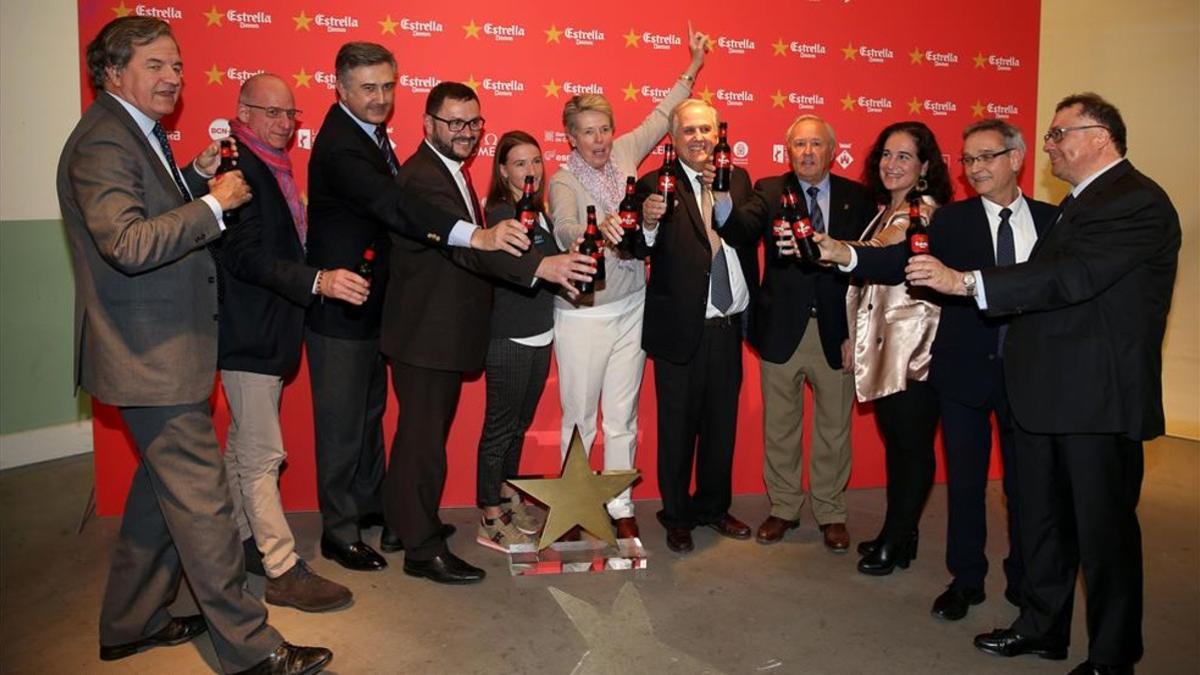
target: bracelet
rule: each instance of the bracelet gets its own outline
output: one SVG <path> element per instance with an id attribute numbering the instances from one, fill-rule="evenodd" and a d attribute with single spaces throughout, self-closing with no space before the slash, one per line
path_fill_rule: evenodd
<path id="1" fill-rule="evenodd" d="M 324 270 L 318 270 L 315 278 L 314 285 L 314 294 L 323 297 L 325 296 L 321 290 L 321 282 L 324 274 Z"/>
<path id="2" fill-rule="evenodd" d="M 684 73 L 679 76 L 679 80 L 689 83 L 694 83 L 696 78 L 686 73 Z"/>

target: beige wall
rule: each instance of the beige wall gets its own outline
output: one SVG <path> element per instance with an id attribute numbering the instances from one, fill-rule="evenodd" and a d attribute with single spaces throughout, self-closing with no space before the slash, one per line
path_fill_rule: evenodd
<path id="1" fill-rule="evenodd" d="M 1120 108 L 1128 129 L 1129 160 L 1168 192 L 1180 216 L 1183 238 L 1178 275 L 1163 353 L 1164 400 L 1168 434 L 1200 439 L 1200 4 L 1193 0 L 1043 0 L 1038 101 L 1038 132 L 1047 127 L 1057 101 L 1067 94 L 1088 90 L 1098 92 Z M 1069 188 L 1051 175 L 1044 153 L 1038 152 L 1035 197 L 1057 203 Z"/>

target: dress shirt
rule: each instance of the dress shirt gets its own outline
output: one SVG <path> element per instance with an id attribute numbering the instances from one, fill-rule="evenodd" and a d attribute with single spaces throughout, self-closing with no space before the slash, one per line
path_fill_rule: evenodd
<path id="1" fill-rule="evenodd" d="M 157 122 L 146 115 L 134 106 L 119 96 L 111 92 L 106 92 L 114 97 L 132 117 L 139 128 L 147 138 L 164 168 L 172 175 L 174 182 L 174 172 L 179 170 L 178 167 L 171 167 L 167 161 L 165 154 L 153 132 L 153 128 Z M 219 201 L 211 195 L 205 194 L 200 199 L 209 207 L 217 221 L 220 230 L 224 231 L 226 227 L 223 221 L 223 213 Z M 212 178 L 200 170 L 193 161 L 193 168 L 201 177 Z M 190 191 L 184 197 L 190 200 L 194 198 Z M 183 187 L 187 187 L 185 182 Z"/>
<path id="2" fill-rule="evenodd" d="M 817 202 L 822 214 L 825 233 L 829 233 L 830 211 L 830 188 L 831 182 L 828 171 L 821 180 L 815 184 L 800 180 L 801 192 L 799 196 L 803 198 L 806 206 L 806 210 L 810 209 L 810 198 L 807 191 L 810 187 L 817 187 L 818 191 L 817 198 Z"/>

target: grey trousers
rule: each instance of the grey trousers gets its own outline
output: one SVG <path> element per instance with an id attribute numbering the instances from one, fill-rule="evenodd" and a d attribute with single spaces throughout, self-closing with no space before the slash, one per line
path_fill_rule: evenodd
<path id="1" fill-rule="evenodd" d="M 155 407 L 121 408 L 121 413 L 133 437 L 142 460 L 130 487 L 119 537 L 114 550 L 100 617 L 100 643 L 111 647 L 131 642 L 160 631 L 171 619 L 166 609 L 175 599 L 184 574 L 205 619 L 220 663 L 227 672 L 247 669 L 265 658 L 283 642 L 282 636 L 267 623 L 265 606 L 245 589 L 244 560 L 223 465 L 207 401 L 192 404 Z"/>

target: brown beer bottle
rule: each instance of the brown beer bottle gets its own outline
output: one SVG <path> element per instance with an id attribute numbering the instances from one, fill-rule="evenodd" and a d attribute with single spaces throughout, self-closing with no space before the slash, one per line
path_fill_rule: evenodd
<path id="1" fill-rule="evenodd" d="M 238 169 L 238 164 L 234 151 L 233 142 L 228 138 L 220 140 L 220 162 L 215 175 L 220 175 Z"/>
<path id="2" fill-rule="evenodd" d="M 536 203 L 533 175 L 524 177 L 523 194 L 515 206 L 515 212 L 518 220 L 525 229 L 527 235 L 532 239 L 534 231 L 538 226 L 539 222 L 540 205 Z"/>
<path id="3" fill-rule="evenodd" d="M 626 253 L 632 253 L 640 222 L 641 213 L 636 201 L 635 194 L 636 185 L 634 176 L 627 176 L 625 196 L 618 206 L 618 212 L 622 229 L 622 238 L 618 249 Z"/>
<path id="4" fill-rule="evenodd" d="M 773 263 L 780 266 L 787 266 L 790 262 L 787 256 L 782 255 L 782 249 L 790 246 L 789 240 L 794 237 L 792 230 L 792 213 L 794 205 L 794 196 L 790 189 L 786 189 L 781 195 L 779 209 L 773 221 L 772 228 L 775 239 L 775 246 L 776 254 Z"/>
<path id="5" fill-rule="evenodd" d="M 731 186 L 732 170 L 732 152 L 728 140 L 728 122 L 719 122 L 719 140 L 713 150 L 713 161 L 715 168 L 715 175 L 710 189 L 715 192 L 728 192 Z"/>
<path id="6" fill-rule="evenodd" d="M 909 225 L 906 232 L 906 238 L 908 243 L 910 255 L 929 254 L 929 238 L 927 224 L 919 209 L 919 197 L 909 196 Z"/>
<path id="7" fill-rule="evenodd" d="M 814 230 L 808 216 L 798 216 L 792 223 L 792 228 L 799 256 L 802 261 L 813 263 L 819 262 L 820 252 L 813 239 Z"/>
<path id="8" fill-rule="evenodd" d="M 657 193 L 664 199 L 666 208 L 661 218 L 662 222 L 670 219 L 673 214 L 675 205 L 676 181 L 673 171 L 673 167 L 675 160 L 675 152 L 672 144 L 665 144 L 664 149 L 664 159 L 663 164 L 658 173 L 658 182 Z"/>
<path id="9" fill-rule="evenodd" d="M 376 255 L 374 245 L 370 245 L 364 250 L 362 258 L 356 265 L 353 271 L 368 282 L 372 281 L 373 273 L 373 263 Z"/>
<path id="10" fill-rule="evenodd" d="M 594 274 L 591 280 L 584 282 L 579 282 L 578 287 L 581 294 L 589 294 L 595 292 L 595 282 L 605 280 L 605 261 L 603 243 L 597 224 L 595 205 L 588 205 L 587 210 L 587 224 L 584 237 L 579 249 L 580 253 L 592 257 L 596 265 Z"/>

